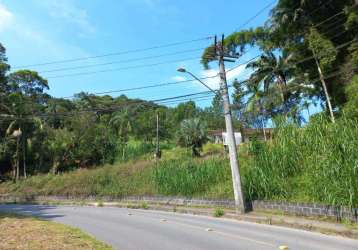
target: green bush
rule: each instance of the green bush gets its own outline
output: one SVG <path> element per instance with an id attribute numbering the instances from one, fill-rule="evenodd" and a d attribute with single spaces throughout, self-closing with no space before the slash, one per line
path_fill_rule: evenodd
<path id="1" fill-rule="evenodd" d="M 225 211 L 219 208 L 216 208 L 213 213 L 213 216 L 216 217 L 222 217 L 225 213 L 223 212 Z"/>
<path id="2" fill-rule="evenodd" d="M 149 207 L 147 203 L 146 202 L 142 202 L 140 206 L 142 209 L 148 209 Z"/>

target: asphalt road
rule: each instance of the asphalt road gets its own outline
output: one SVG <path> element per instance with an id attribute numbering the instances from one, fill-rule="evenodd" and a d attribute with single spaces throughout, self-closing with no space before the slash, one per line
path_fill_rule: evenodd
<path id="1" fill-rule="evenodd" d="M 358 250 L 358 241 L 287 228 L 223 219 L 217 219 L 208 217 L 144 210 L 132 210 L 119 208 L 103 207 L 48 206 L 20 205 L 0 205 L 0 211 L 33 215 L 79 228 L 101 240 L 111 245 L 116 249 L 127 250 L 150 249 L 157 250 L 196 250 L 203 249 L 207 250 L 256 249 L 279 249 L 280 246 L 285 245 L 290 249 L 305 250 L 339 250 Z"/>

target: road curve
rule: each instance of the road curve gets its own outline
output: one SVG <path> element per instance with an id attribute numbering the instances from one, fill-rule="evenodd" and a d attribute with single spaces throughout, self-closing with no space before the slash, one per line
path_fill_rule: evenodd
<path id="1" fill-rule="evenodd" d="M 305 250 L 358 250 L 358 241 L 339 237 L 327 236 L 321 234 L 286 228 L 224 219 L 217 219 L 208 217 L 144 210 L 132 210 L 120 208 L 102 207 L 51 206 L 33 205 L 0 205 L 0 212 L 9 212 L 37 216 L 50 220 L 77 227 L 103 241 L 111 245 L 116 249 L 129 250 L 147 249 L 152 250 L 197 250 L 201 249 L 210 250 L 274 249 L 279 249 L 280 246 L 285 245 L 290 249 Z"/>

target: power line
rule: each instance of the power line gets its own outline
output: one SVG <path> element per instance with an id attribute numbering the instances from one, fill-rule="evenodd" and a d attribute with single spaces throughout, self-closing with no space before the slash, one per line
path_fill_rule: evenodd
<path id="1" fill-rule="evenodd" d="M 126 63 L 131 62 L 140 61 L 158 58 L 169 56 L 182 54 L 190 52 L 200 51 L 206 49 L 204 48 L 196 48 L 198 49 L 193 49 L 180 51 L 153 56 L 141 57 L 123 60 L 104 63 L 87 65 L 71 67 L 60 68 L 49 70 L 41 71 L 39 72 L 40 74 L 45 73 L 55 72 L 73 70 L 77 69 L 90 68 L 94 67 L 110 65 Z"/>
<path id="2" fill-rule="evenodd" d="M 165 86 L 178 84 L 197 81 L 194 79 L 190 80 L 188 80 L 172 82 L 163 83 L 148 85 L 150 86 L 143 86 L 132 88 L 122 89 L 118 90 L 114 90 L 102 92 L 91 93 L 91 94 L 96 95 L 100 95 L 113 93 L 117 93 L 121 92 L 139 90 L 153 88 Z M 260 55 L 257 56 L 226 71 L 229 72 L 235 69 L 252 61 L 260 56 Z M 301 63 L 305 62 L 314 58 L 313 56 L 305 58 L 304 59 L 292 65 L 302 64 Z M 340 49 L 357 40 L 353 40 L 352 41 L 345 43 L 334 48 L 336 49 Z M 216 75 L 212 76 L 203 78 L 200 78 L 200 80 L 204 80 L 214 78 L 218 76 Z M 77 97 L 75 96 L 70 96 L 66 97 L 62 97 L 62 98 L 67 99 Z"/>
<path id="3" fill-rule="evenodd" d="M 340 11 L 338 12 L 332 16 L 330 16 L 330 17 L 323 20 L 317 24 L 316 24 L 312 26 L 316 28 L 318 27 L 333 19 L 338 16 L 345 13 L 345 11 Z M 328 25 L 328 27 L 332 26 L 332 25 L 337 23 L 337 21 L 340 22 L 340 21 L 344 21 L 344 18 L 346 17 L 341 17 L 343 18 L 339 19 L 333 23 Z M 297 36 L 304 35 L 308 34 L 306 33 L 308 32 L 303 32 L 298 34 L 297 35 Z M 352 7 L 357 5 L 358 4 L 353 4 Z M 323 5 L 319 8 L 321 8 L 325 5 Z M 326 30 L 324 33 L 323 31 L 323 34 L 327 32 Z"/>
<path id="4" fill-rule="evenodd" d="M 257 12 L 254 16 L 250 18 L 237 28 L 236 29 L 235 31 L 237 31 L 243 28 L 248 24 L 250 23 L 263 13 L 269 8 L 277 1 L 275 0 L 269 3 L 269 4 L 265 6 Z"/>
<path id="5" fill-rule="evenodd" d="M 139 87 L 131 88 L 116 90 L 102 92 L 92 93 L 95 95 L 99 95 L 106 94 L 123 92 L 128 91 L 140 90 L 144 89 L 160 87 L 165 86 L 178 84 L 197 81 L 194 79 L 190 80 L 188 80 L 172 82 L 163 83 L 150 85 L 148 86 L 143 86 Z M 255 59 L 260 56 L 257 56 L 228 70 L 227 72 L 234 70 L 234 69 L 246 64 L 251 61 Z M 314 58 L 315 57 L 311 56 L 303 59 L 291 65 L 297 65 L 305 62 Z M 357 40 L 352 40 L 348 42 L 335 47 L 335 49 L 340 49 L 356 41 Z M 203 78 L 199 78 L 202 80 L 211 79 L 217 77 L 217 75 L 212 76 Z M 71 96 L 67 97 L 62 97 L 65 99 L 77 97 L 75 96 Z"/>
<path id="6" fill-rule="evenodd" d="M 43 118 L 54 117 L 72 117 L 79 114 L 91 112 L 97 113 L 100 112 L 112 112 L 120 109 L 125 107 L 129 107 L 135 105 L 139 107 L 145 105 L 143 106 L 148 106 L 152 103 L 153 104 L 161 105 L 166 104 L 172 104 L 179 101 L 182 102 L 188 100 L 193 100 L 197 99 L 201 100 L 210 96 L 208 95 L 213 95 L 211 91 L 202 91 L 204 92 L 199 92 L 183 95 L 153 100 L 147 100 L 149 101 L 141 100 L 136 100 L 122 104 L 110 107 L 104 108 L 86 109 L 78 111 L 72 112 L 66 112 L 53 114 L 47 113 L 27 115 L 28 116 L 21 119 L 28 119 L 35 116 Z M 290 87 L 287 87 L 282 91 L 287 92 L 295 89 L 308 88 L 308 86 L 295 85 Z M 339 75 L 344 73 L 340 70 L 329 74 L 324 77 L 324 79 L 328 79 Z M 0 121 L 9 120 L 14 120 L 14 117 L 0 117 Z M 320 81 L 320 77 L 309 81 L 310 83 L 314 83 Z M 240 83 L 247 83 L 250 79 L 246 79 L 239 82 Z M 265 96 L 266 97 L 272 96 L 276 93 L 272 93 Z M 229 88 L 233 87 L 230 84 Z M 353 69 L 358 69 L 357 67 Z"/>
<path id="7" fill-rule="evenodd" d="M 146 100 L 136 100 L 123 104 L 115 105 L 110 107 L 104 108 L 90 108 L 77 111 L 73 112 L 65 112 L 53 114 L 45 113 L 40 113 L 28 115 L 27 116 L 33 117 L 35 116 L 43 118 L 54 116 L 58 117 L 65 116 L 72 116 L 76 114 L 78 114 L 92 112 L 96 113 L 101 112 L 108 112 L 115 111 L 121 108 L 125 105 L 136 105 L 134 104 L 141 105 L 148 105 L 151 103 L 155 104 L 157 102 L 170 101 L 182 98 L 190 97 L 194 97 L 200 95 L 211 93 L 211 91 L 204 91 L 200 92 L 197 92 L 184 95 L 177 96 L 158 99 L 150 100 L 144 101 Z"/>
<path id="8" fill-rule="evenodd" d="M 42 66 L 55 64 L 59 64 L 73 62 L 81 61 L 85 60 L 94 59 L 113 56 L 135 53 L 158 49 L 163 48 L 171 47 L 180 45 L 185 44 L 193 43 L 206 40 L 211 40 L 213 36 L 208 36 L 210 37 L 205 37 L 197 39 L 171 43 L 149 47 L 146 48 L 129 50 L 98 55 L 94 56 L 82 57 L 70 59 L 54 61 L 41 63 L 25 65 L 18 66 L 12 67 L 16 69 L 28 67 Z"/>
<path id="9" fill-rule="evenodd" d="M 148 106 L 151 103 L 155 104 L 159 103 L 159 106 L 162 102 L 163 104 L 168 103 L 175 101 L 185 100 L 187 100 L 182 98 L 188 98 L 193 99 L 206 97 L 213 92 L 209 91 L 201 91 L 203 92 L 198 92 L 177 96 L 164 98 L 151 100 L 136 100 L 128 102 L 124 104 L 116 105 L 110 107 L 104 108 L 93 108 L 85 109 L 73 112 L 65 112 L 53 114 L 47 113 L 39 113 L 35 114 L 27 115 L 29 117 L 33 117 L 35 116 L 43 118 L 50 117 L 71 117 L 76 114 L 79 114 L 91 112 L 97 113 L 100 112 L 108 112 L 115 111 L 121 108 L 125 105 L 129 106 L 136 105 L 144 105 Z M 0 118 L 0 120 L 3 119 L 8 119 L 13 120 L 13 118 L 11 117 L 2 117 L 4 118 Z"/>
<path id="10" fill-rule="evenodd" d="M 316 27 L 320 26 L 325 23 L 328 22 L 338 16 L 345 13 L 345 11 L 341 11 L 337 13 L 330 17 L 325 20 L 324 20 L 314 26 Z"/>
<path id="11" fill-rule="evenodd" d="M 211 92 L 212 93 L 204 93 L 199 96 L 189 97 L 179 98 L 174 100 L 170 100 L 155 102 L 162 105 L 164 104 L 168 104 L 179 103 L 186 101 L 195 100 L 200 100 L 204 98 L 208 98 L 208 97 L 212 98 L 216 95 L 215 94 Z"/>
<path id="12" fill-rule="evenodd" d="M 172 85 L 182 84 L 183 83 L 194 82 L 197 80 L 195 79 L 191 79 L 189 80 L 177 81 L 161 83 L 157 84 L 145 85 L 138 87 L 122 89 L 114 90 L 107 91 L 101 92 L 90 93 L 90 95 L 102 95 L 107 94 L 124 92 L 140 90 L 152 88 L 162 87 Z M 213 76 L 212 76 L 201 78 L 198 79 L 203 80 L 211 79 L 217 77 L 217 75 Z M 61 97 L 64 99 L 68 99 L 77 97 L 74 95 L 73 96 Z"/>
<path id="13" fill-rule="evenodd" d="M 227 72 L 229 72 L 235 69 L 252 61 L 260 57 L 262 55 L 257 55 L 257 56 L 245 62 L 235 66 L 232 68 L 226 71 Z M 358 39 L 354 39 L 350 41 L 337 46 L 333 49 L 339 50 L 353 43 L 358 40 Z M 299 61 L 292 64 L 289 65 L 291 66 L 301 64 L 310 60 L 314 59 L 314 56 L 312 56 L 304 58 Z M 340 35 L 348 31 L 344 31 L 339 34 L 338 35 Z M 321 54 L 319 55 L 324 55 L 328 54 L 328 52 L 326 53 Z M 336 35 L 336 36 L 332 37 L 334 38 L 338 36 Z"/>
<path id="14" fill-rule="evenodd" d="M 315 13 L 319 11 L 321 8 L 325 7 L 325 5 L 329 4 L 334 0 L 329 0 L 325 2 L 324 2 L 321 4 L 314 10 L 306 14 L 310 16 L 311 16 Z"/>
<path id="15" fill-rule="evenodd" d="M 209 95 L 206 97 L 191 98 L 178 100 L 179 101 L 174 101 L 162 103 L 159 104 L 164 105 L 162 104 L 168 105 L 179 104 L 184 102 L 193 101 L 198 102 L 211 100 L 216 96 L 212 94 L 213 95 Z"/>
<path id="16" fill-rule="evenodd" d="M 248 60 L 233 67 L 227 70 L 226 73 L 227 73 L 236 69 L 237 68 L 247 64 L 253 61 L 261 56 L 261 55 L 262 54 L 258 55 Z"/>
<path id="17" fill-rule="evenodd" d="M 51 79 L 62 78 L 76 76 L 92 75 L 93 74 L 103 73 L 119 71 L 127 70 L 132 69 L 142 68 L 151 67 L 168 64 L 170 63 L 174 63 L 186 61 L 197 60 L 201 58 L 199 57 L 189 57 L 191 58 L 186 58 L 173 60 L 156 63 L 131 66 L 113 69 L 100 70 L 96 71 L 81 72 L 77 73 L 60 75 L 49 76 L 46 78 Z"/>

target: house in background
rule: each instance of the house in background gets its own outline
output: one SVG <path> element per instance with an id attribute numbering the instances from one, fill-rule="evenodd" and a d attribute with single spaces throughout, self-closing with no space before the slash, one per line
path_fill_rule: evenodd
<path id="1" fill-rule="evenodd" d="M 273 128 L 257 129 L 246 128 L 241 132 L 237 132 L 236 130 L 235 134 L 236 144 L 238 145 L 243 142 L 247 142 L 255 140 L 265 141 L 266 140 L 271 140 L 273 136 Z M 208 134 L 212 139 L 215 144 L 222 144 L 226 145 L 227 137 L 227 135 L 225 131 L 221 130 L 215 130 L 213 131 L 209 131 Z"/>

